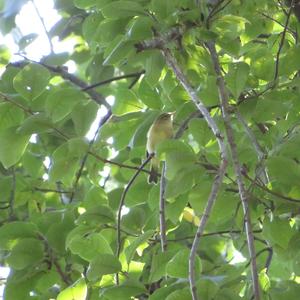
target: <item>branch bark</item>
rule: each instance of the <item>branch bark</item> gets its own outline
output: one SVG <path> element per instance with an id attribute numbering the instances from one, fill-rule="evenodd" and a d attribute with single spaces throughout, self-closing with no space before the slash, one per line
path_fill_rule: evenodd
<path id="1" fill-rule="evenodd" d="M 233 129 L 231 125 L 230 114 L 229 101 L 224 79 L 222 75 L 220 66 L 219 59 L 215 46 L 214 42 L 209 42 L 206 44 L 209 50 L 216 75 L 217 75 L 217 85 L 219 92 L 219 96 L 221 104 L 224 123 L 229 146 L 230 147 L 231 155 L 235 172 L 241 201 L 243 209 L 246 234 L 247 238 L 248 249 L 250 256 L 252 281 L 253 285 L 254 299 L 259 300 L 260 298 L 260 294 L 255 250 L 253 233 L 252 228 L 250 212 L 249 205 L 249 198 L 244 185 L 241 166 L 238 156 L 237 146 L 235 142 Z"/>
<path id="2" fill-rule="evenodd" d="M 264 150 L 259 143 L 255 136 L 253 132 L 238 110 L 237 109 L 236 114 L 237 118 L 240 122 L 244 128 L 246 133 L 248 136 L 257 154 L 258 160 L 257 168 L 256 169 L 256 178 L 260 179 L 263 183 L 264 184 L 265 184 L 269 183 L 269 179 L 266 166 L 265 165 L 265 160 L 267 157 L 267 155 Z"/>
<path id="3" fill-rule="evenodd" d="M 160 185 L 160 197 L 159 206 L 160 226 L 160 230 L 161 246 L 162 252 L 165 252 L 167 249 L 166 227 L 165 218 L 165 198 L 166 180 L 165 176 L 166 170 L 166 164 L 164 160 L 162 167 L 162 171 Z"/>
<path id="4" fill-rule="evenodd" d="M 126 186 L 123 192 L 121 197 L 117 214 L 117 246 L 116 255 L 119 259 L 121 248 L 121 220 L 122 210 L 124 206 L 127 193 L 132 185 L 139 174 L 143 169 L 149 162 L 153 157 L 154 153 L 148 156 L 146 160 L 142 163 L 136 172 L 130 180 Z M 117 272 L 116 277 L 116 282 L 118 286 L 119 284 L 119 275 Z"/>
<path id="5" fill-rule="evenodd" d="M 123 74 L 125 75 L 118 76 L 102 81 L 88 86 L 84 88 L 82 88 L 82 91 L 87 91 L 87 90 L 95 88 L 112 82 L 124 79 L 131 78 L 139 79 L 141 75 L 145 73 L 145 70 L 141 70 L 143 71 L 127 74 Z"/>
<path id="6" fill-rule="evenodd" d="M 193 242 L 190 254 L 189 261 L 189 280 L 190 288 L 193 300 L 199 300 L 197 292 L 195 273 L 195 264 L 197 252 L 200 243 L 201 237 L 203 233 L 211 211 L 217 196 L 222 184 L 226 169 L 227 165 L 227 155 L 225 145 L 220 131 L 216 123 L 205 106 L 201 100 L 198 96 L 196 92 L 191 86 L 188 81 L 175 58 L 171 53 L 169 49 L 163 47 L 162 52 L 168 65 L 172 69 L 178 80 L 183 87 L 186 91 L 197 108 L 203 116 L 215 136 L 218 143 L 221 159 L 220 165 L 217 174 L 214 179 L 209 197 L 202 217 L 195 236 Z"/>

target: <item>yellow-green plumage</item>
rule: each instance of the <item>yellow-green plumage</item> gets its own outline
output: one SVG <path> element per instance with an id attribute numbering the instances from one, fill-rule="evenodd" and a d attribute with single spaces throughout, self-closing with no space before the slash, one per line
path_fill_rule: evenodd
<path id="1" fill-rule="evenodd" d="M 173 137 L 173 126 L 172 117 L 173 113 L 163 113 L 156 119 L 150 128 L 147 134 L 147 147 L 146 145 L 147 153 L 150 154 L 155 153 L 158 144 L 165 140 Z M 151 161 L 150 174 L 148 180 L 149 183 L 153 182 L 156 183 L 158 182 L 158 176 L 160 163 L 159 159 L 154 156 Z"/>

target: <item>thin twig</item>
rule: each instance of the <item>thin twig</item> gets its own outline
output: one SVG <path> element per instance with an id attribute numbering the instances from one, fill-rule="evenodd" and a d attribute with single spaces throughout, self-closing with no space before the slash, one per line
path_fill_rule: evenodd
<path id="1" fill-rule="evenodd" d="M 268 193 L 272 195 L 287 201 L 289 202 L 296 203 L 300 203 L 300 199 L 297 199 L 289 197 L 273 191 L 269 189 L 265 186 L 260 184 L 249 176 L 249 175 L 244 172 L 242 175 L 248 180 L 256 186 Z"/>
<path id="2" fill-rule="evenodd" d="M 138 166 L 133 166 L 117 162 L 104 158 L 95 153 L 91 151 L 88 152 L 88 153 L 100 161 L 101 161 L 108 164 L 115 165 L 121 168 L 125 168 L 134 170 L 138 170 L 141 168 Z M 150 171 L 143 169 L 144 170 L 140 170 L 145 173 L 150 174 Z"/>
<path id="3" fill-rule="evenodd" d="M 231 2 L 233 0 L 228 0 L 227 3 L 225 3 L 222 7 L 218 7 L 226 0 L 220 0 L 212 9 L 209 14 L 206 21 L 206 27 L 209 28 L 210 26 L 210 24 L 209 23 L 212 18 L 227 7 Z"/>
<path id="4" fill-rule="evenodd" d="M 242 230 L 235 230 L 231 229 L 229 230 L 222 230 L 215 232 L 204 233 L 200 236 L 202 237 L 206 237 L 219 235 L 228 234 L 239 234 L 245 232 Z M 188 236 L 186 237 L 175 239 L 169 239 L 166 241 L 171 242 L 175 242 L 187 240 L 196 238 L 193 236 Z M 260 230 L 255 230 L 252 232 L 257 233 L 261 233 L 262 231 L 262 229 L 258 229 Z"/>
<path id="5" fill-rule="evenodd" d="M 106 84 L 111 83 L 111 82 L 120 80 L 134 77 L 135 78 L 140 78 L 141 75 L 145 73 L 145 70 L 142 71 L 128 74 L 127 74 L 119 76 L 114 77 L 97 83 L 90 85 L 84 88 L 82 88 L 82 91 L 87 91 L 87 90 L 95 88 Z"/>
<path id="6" fill-rule="evenodd" d="M 285 28 L 285 24 L 283 24 L 279 21 L 268 15 L 263 12 L 259 13 L 266 18 L 270 20 L 271 20 L 284 28 Z M 291 29 L 287 27 L 287 31 L 289 31 L 294 37 L 296 34 L 296 32 Z"/>
<path id="7" fill-rule="evenodd" d="M 49 243 L 46 237 L 40 233 L 38 233 L 37 238 L 42 241 L 44 245 L 45 251 L 47 254 L 50 261 L 49 262 L 49 263 L 54 265 L 58 274 L 59 274 L 63 282 L 68 286 L 72 283 L 72 280 L 69 275 L 64 272 L 61 267 L 56 256 L 55 256 L 54 252 Z"/>
<path id="8" fill-rule="evenodd" d="M 271 247 L 267 247 L 262 249 L 256 253 L 256 258 L 263 253 L 263 252 L 268 251 L 269 253 L 266 264 L 269 268 L 270 262 L 268 261 L 271 261 L 273 254 L 273 249 Z M 247 268 L 249 266 L 251 262 L 249 261 L 246 265 Z"/>
<path id="9" fill-rule="evenodd" d="M 166 227 L 165 216 L 165 198 L 166 180 L 166 176 L 165 178 L 166 170 L 166 164 L 167 163 L 163 162 L 162 169 L 160 185 L 160 197 L 159 204 L 160 228 L 160 232 L 161 246 L 162 252 L 165 252 L 167 249 Z"/>
<path id="10" fill-rule="evenodd" d="M 88 148 L 88 149 L 83 157 L 78 171 L 76 175 L 75 179 L 73 183 L 73 189 L 72 193 L 70 197 L 70 203 L 72 202 L 76 191 L 79 180 L 81 178 L 83 170 L 89 155 L 89 153 L 92 148 L 95 141 L 98 136 L 99 132 L 102 127 L 110 118 L 112 114 L 111 110 L 110 109 L 107 113 L 100 121 L 93 137 L 89 143 Z"/>
<path id="11" fill-rule="evenodd" d="M 1 92 L 0 91 L 0 96 L 2 99 L 4 101 L 12 104 L 25 112 L 25 113 L 33 115 L 33 113 L 30 109 L 15 101 L 6 95 Z"/>
<path id="12" fill-rule="evenodd" d="M 55 265 L 56 270 L 65 284 L 68 286 L 72 283 L 72 281 L 70 277 L 66 274 L 64 272 L 61 267 L 56 258 L 54 258 L 53 261 L 54 267 Z"/>
<path id="13" fill-rule="evenodd" d="M 117 244 L 116 255 L 119 259 L 121 248 L 121 220 L 122 210 L 124 206 L 125 202 L 125 198 L 130 188 L 139 174 L 143 169 L 149 162 L 153 157 L 154 153 L 148 156 L 146 160 L 142 163 L 136 172 L 132 177 L 126 186 L 123 192 L 121 197 L 117 214 Z M 117 272 L 116 276 L 116 280 L 117 286 L 119 283 L 119 276 Z"/>
<path id="14" fill-rule="evenodd" d="M 214 42 L 209 42 L 206 44 L 209 50 L 217 78 L 217 83 L 222 110 L 224 123 L 229 146 L 231 151 L 231 155 L 236 176 L 240 197 L 242 204 L 244 215 L 245 228 L 246 232 L 248 248 L 250 256 L 252 278 L 254 297 L 255 300 L 260 300 L 260 294 L 258 276 L 255 251 L 254 240 L 252 229 L 251 219 L 249 205 L 249 198 L 246 191 L 243 179 L 240 162 L 238 156 L 237 146 L 235 142 L 233 130 L 231 124 L 229 109 L 229 101 L 227 91 L 225 85 L 224 79 L 222 75 L 219 60 L 218 54 L 217 54 Z"/>
<path id="15" fill-rule="evenodd" d="M 36 5 L 34 0 L 31 0 L 31 4 L 32 3 L 38 17 L 42 25 L 46 36 L 49 44 L 51 54 L 52 53 L 54 53 L 54 49 L 50 34 L 49 33 L 47 29 L 46 25 L 43 18 L 40 13 L 38 7 Z"/>
<path id="16" fill-rule="evenodd" d="M 263 183 L 266 184 L 269 182 L 269 179 L 266 167 L 264 162 L 267 157 L 267 155 L 257 140 L 253 132 L 238 110 L 237 109 L 236 114 L 237 118 L 240 122 L 244 128 L 246 133 L 248 136 L 257 154 L 258 158 L 258 163 L 256 171 L 256 177 L 260 179 L 263 175 Z"/>
<path id="17" fill-rule="evenodd" d="M 274 83 L 277 79 L 279 74 L 279 63 L 280 59 L 279 59 L 282 48 L 284 44 L 286 34 L 288 27 L 289 22 L 293 7 L 294 7 L 294 1 L 296 0 L 292 0 L 290 8 L 289 8 L 287 16 L 285 26 L 284 24 L 284 29 L 282 33 L 282 35 L 279 46 L 276 56 L 275 70 L 274 79 Z"/>
<path id="18" fill-rule="evenodd" d="M 188 127 L 189 122 L 193 119 L 196 118 L 203 118 L 203 117 L 202 113 L 198 110 L 197 110 L 193 112 L 181 123 L 177 130 L 174 137 L 175 139 L 179 139 L 183 134 L 184 132 Z M 219 105 L 211 105 L 213 106 L 206 107 L 208 111 L 210 111 L 214 109 L 219 107 Z M 218 169 L 216 166 L 216 170 Z"/>
<path id="19" fill-rule="evenodd" d="M 287 17 L 288 13 L 284 7 L 284 4 L 280 1 L 282 0 L 278 0 L 279 5 L 281 8 L 283 12 Z"/>
<path id="20" fill-rule="evenodd" d="M 71 191 L 67 191 L 52 189 L 44 188 L 34 187 L 33 189 L 36 191 L 46 193 L 50 193 L 48 192 L 53 193 L 64 194 L 68 194 L 72 193 Z"/>
<path id="21" fill-rule="evenodd" d="M 169 49 L 165 48 L 162 51 L 168 65 L 172 69 L 178 80 L 189 95 L 191 99 L 194 103 L 197 108 L 201 113 L 215 136 L 218 143 L 221 159 L 220 165 L 217 174 L 214 179 L 209 197 L 208 198 L 207 203 L 195 236 L 191 250 L 189 260 L 189 280 L 190 288 L 193 300 L 198 300 L 197 290 L 196 283 L 195 264 L 197 252 L 200 243 L 201 237 L 203 233 L 211 211 L 219 191 L 222 184 L 226 169 L 227 165 L 227 157 L 226 148 L 220 131 L 216 123 L 205 106 L 202 101 L 198 96 L 196 91 L 192 88 L 183 72 L 175 58 L 171 53 Z"/>

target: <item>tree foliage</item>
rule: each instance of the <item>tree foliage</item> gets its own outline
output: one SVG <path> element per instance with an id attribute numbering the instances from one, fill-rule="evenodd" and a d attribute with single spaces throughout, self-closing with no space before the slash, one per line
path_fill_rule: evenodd
<path id="1" fill-rule="evenodd" d="M 1 265 L 11 268 L 4 289 L 5 299 L 109 300 L 113 299 L 190 300 L 189 256 L 198 225 L 204 217 L 209 218 L 196 252 L 194 267 L 198 299 L 250 299 L 253 295 L 253 278 L 247 245 L 245 218 L 240 199 L 239 181 L 244 184 L 250 217 L 249 223 L 254 243 L 257 272 L 260 288 L 260 299 L 299 299 L 300 253 L 299 214 L 300 192 L 299 119 L 300 115 L 299 80 L 300 63 L 298 1 L 244 0 L 195 1 L 191 0 L 75 0 L 71 1 L 55 0 L 54 5 L 61 18 L 46 34 L 51 52 L 38 61 L 30 60 L 26 47 L 36 39 L 36 34 L 18 37 L 19 52 L 24 58 L 11 61 L 12 52 L 3 44 L 0 48 L 0 64 L 2 71 L 0 86 L 0 249 Z M 145 158 L 146 133 L 153 121 L 161 111 L 175 111 L 175 138 L 159 145 L 157 155 L 166 160 L 166 186 L 147 184 L 148 169 L 140 167 Z M 14 19 L 28 0 L 0 1 L 1 14 L 0 29 L 3 34 L 14 34 L 17 27 Z M 221 160 L 217 139 L 224 141 L 228 154 L 228 166 L 212 210 L 209 215 L 203 215 Z M 220 84 L 225 79 L 225 91 L 229 98 L 228 113 L 237 149 L 235 158 L 222 111 Z M 191 91 L 207 108 L 222 136 L 215 135 L 191 98 Z M 160 235 L 161 223 L 160 188 L 165 188 L 165 207 L 166 249 L 162 249 Z M 75 40 L 76 44 L 71 52 L 55 53 L 52 46 L 55 39 L 60 41 Z M 167 50 L 191 88 L 189 92 L 166 58 Z M 222 75 L 217 74 L 211 50 L 210 43 L 216 45 Z M 98 123 L 93 137 L 86 136 L 96 118 Z M 65 64 L 71 61 L 76 65 L 76 73 L 69 72 Z M 241 176 L 234 169 L 234 159 L 238 160 Z M 236 260 L 238 253 L 246 259 Z"/>

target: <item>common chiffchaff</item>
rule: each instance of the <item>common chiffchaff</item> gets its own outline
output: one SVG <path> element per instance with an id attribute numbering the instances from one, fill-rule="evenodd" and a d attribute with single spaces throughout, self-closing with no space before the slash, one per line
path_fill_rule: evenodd
<path id="1" fill-rule="evenodd" d="M 147 134 L 147 145 L 146 147 L 148 155 L 155 153 L 158 144 L 165 140 L 173 137 L 173 113 L 164 113 L 159 115 L 150 128 Z M 148 180 L 149 183 L 155 182 L 155 185 L 158 181 L 158 175 L 159 171 L 160 163 L 159 159 L 154 156 L 151 160 L 150 174 Z"/>

